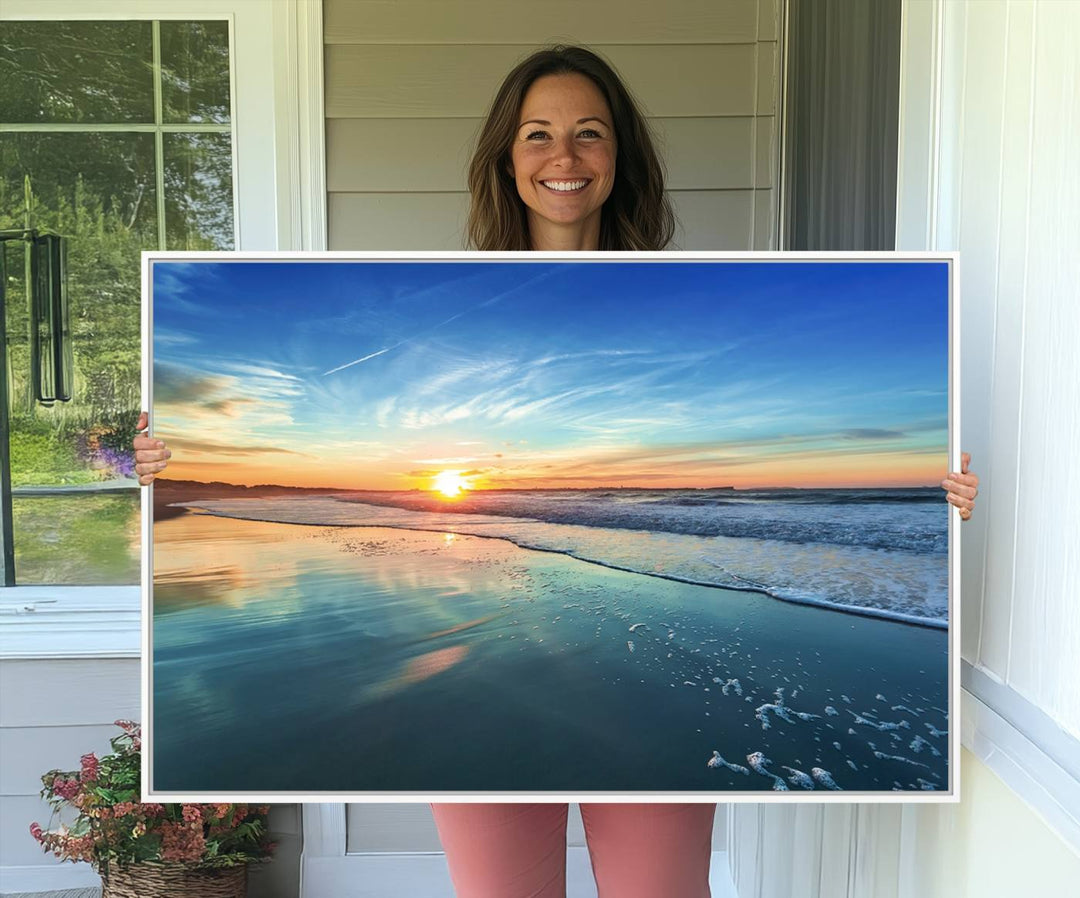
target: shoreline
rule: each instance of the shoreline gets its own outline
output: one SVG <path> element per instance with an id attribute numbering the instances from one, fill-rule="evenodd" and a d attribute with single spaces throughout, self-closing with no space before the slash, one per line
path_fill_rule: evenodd
<path id="1" fill-rule="evenodd" d="M 473 536 L 483 539 L 501 540 L 524 550 L 564 556 L 573 560 L 629 574 L 646 576 L 662 580 L 696 586 L 756 594 L 781 602 L 798 606 L 817 608 L 914 627 L 949 632 L 949 622 L 945 621 L 873 608 L 779 595 L 763 587 L 723 584 L 653 571 L 644 571 L 576 554 L 562 550 L 522 544 L 507 536 L 449 530 L 443 527 L 406 526 L 383 522 L 367 523 L 348 523 L 277 521 L 231 514 L 205 507 L 194 501 L 170 503 L 169 508 L 181 507 L 189 511 L 194 508 L 214 517 L 252 522 L 347 528 L 380 528 L 417 532 L 450 533 L 460 536 Z M 244 497 L 254 499 L 265 497 Z"/>

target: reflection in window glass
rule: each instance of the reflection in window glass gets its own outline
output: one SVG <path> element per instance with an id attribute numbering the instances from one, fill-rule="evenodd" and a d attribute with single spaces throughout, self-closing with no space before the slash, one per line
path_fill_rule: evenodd
<path id="1" fill-rule="evenodd" d="M 151 25 L 150 21 L 106 21 L 26 22 L 4 21 L 0 33 L 0 121 L 7 123 L 152 123 L 154 119 Z"/>
<path id="2" fill-rule="evenodd" d="M 230 121 L 230 98 L 228 25 L 227 21 L 183 22 L 164 21 L 160 24 L 162 81 L 163 121 L 169 123 L 226 123 Z"/>
<path id="3" fill-rule="evenodd" d="M 234 242 L 231 139 L 228 134 L 169 134 L 164 134 L 166 233 L 166 245 L 169 250 L 232 250 Z"/>
<path id="4" fill-rule="evenodd" d="M 42 405 L 32 395 L 23 241 L 4 243 L 7 266 L 5 317 L 10 404 L 10 435 L 16 578 L 19 583 L 118 584 L 139 582 L 139 490 L 134 476 L 131 443 L 141 402 L 140 251 L 163 248 L 228 249 L 234 246 L 228 35 L 227 22 L 160 22 L 162 111 L 175 123 L 197 125 L 197 133 L 166 132 L 155 118 L 154 22 L 5 22 L 0 37 L 0 120 L 15 126 L 0 134 L 0 229 L 32 228 L 66 236 L 74 368 L 73 401 Z M 63 131 L 49 130 L 56 122 L 68 125 Z"/>
<path id="5" fill-rule="evenodd" d="M 140 346 L 141 334 L 139 252 L 157 247 L 153 134 L 97 133 L 8 133 L 0 135 L 0 228 L 32 227 L 67 236 L 68 291 L 75 370 L 74 400 L 47 407 L 34 402 L 30 380 L 28 307 L 25 298 L 24 243 L 7 242 L 7 322 L 13 486 L 88 483 L 124 477 L 116 464 L 104 465 L 97 443 L 121 443 L 133 426 L 132 413 L 138 412 L 141 368 Z"/>
<path id="6" fill-rule="evenodd" d="M 123 493 L 15 498 L 13 504 L 17 575 L 20 584 L 110 585 L 139 583 L 140 561 L 139 493 L 134 489 Z"/>

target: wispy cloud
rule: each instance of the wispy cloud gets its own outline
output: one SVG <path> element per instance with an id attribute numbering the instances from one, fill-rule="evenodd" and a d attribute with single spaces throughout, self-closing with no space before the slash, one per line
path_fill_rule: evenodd
<path id="1" fill-rule="evenodd" d="M 246 457 L 253 458 L 268 455 L 272 456 L 283 455 L 311 458 L 310 454 L 291 450 L 276 446 L 255 446 L 218 442 L 210 440 L 189 438 L 179 436 L 170 438 L 169 443 L 170 448 L 186 453 L 236 457 Z"/>
<path id="2" fill-rule="evenodd" d="M 534 283 L 546 278 L 546 275 L 538 275 L 484 300 L 460 311 L 430 326 L 415 332 L 389 346 L 323 372 L 324 377 L 378 357 L 411 343 L 418 339 L 429 335 L 464 316 L 491 306 L 520 291 L 526 290 Z"/>

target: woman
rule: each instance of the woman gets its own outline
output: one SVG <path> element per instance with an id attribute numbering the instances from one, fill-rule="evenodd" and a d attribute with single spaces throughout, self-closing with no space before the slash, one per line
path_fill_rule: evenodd
<path id="1" fill-rule="evenodd" d="M 603 60 L 584 48 L 561 47 L 537 52 L 516 67 L 500 87 L 484 125 L 467 177 L 472 201 L 468 224 L 470 244 L 479 250 L 660 250 L 670 244 L 675 222 L 663 188 L 663 174 L 643 116 L 615 73 Z M 581 804 L 581 810 L 600 898 L 707 898 L 714 804 Z M 566 804 L 434 804 L 432 808 L 459 898 L 560 898 L 565 895 Z M 140 436 L 134 441 L 140 484 L 149 484 L 171 454 L 160 441 Z M 962 474 L 952 474 L 942 484 L 963 519 L 969 519 L 979 480 L 967 471 L 968 457 L 965 453 Z"/>

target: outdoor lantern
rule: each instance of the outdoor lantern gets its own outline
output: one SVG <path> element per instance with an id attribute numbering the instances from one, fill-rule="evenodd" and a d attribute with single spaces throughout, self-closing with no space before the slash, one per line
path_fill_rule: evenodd
<path id="1" fill-rule="evenodd" d="M 67 290 L 66 255 L 66 239 L 57 235 L 40 233 L 35 230 L 0 231 L 0 312 L 4 307 L 6 286 L 6 254 L 1 250 L 7 241 L 22 241 L 29 256 L 30 359 L 31 377 L 35 398 L 45 405 L 71 400 L 73 386 L 73 358 Z M 0 317 L 0 322 L 6 326 L 6 321 Z"/>
<path id="2" fill-rule="evenodd" d="M 43 235 L 34 230 L 0 230 L 0 558 L 2 565 L 0 572 L 4 586 L 15 586 L 11 473 L 10 468 L 6 294 L 7 283 L 6 246 L 8 241 L 21 241 L 29 258 L 30 355 L 31 379 L 36 399 L 45 405 L 71 400 L 73 377 L 73 360 L 66 289 L 66 240 L 56 235 Z"/>
<path id="3" fill-rule="evenodd" d="M 72 394 L 72 375 L 73 363 L 67 295 L 66 260 L 66 243 L 64 238 L 54 235 L 40 235 L 33 239 L 31 245 L 31 278 L 33 286 L 31 300 L 31 376 L 37 400 L 47 406 L 59 401 L 70 401 Z"/>

